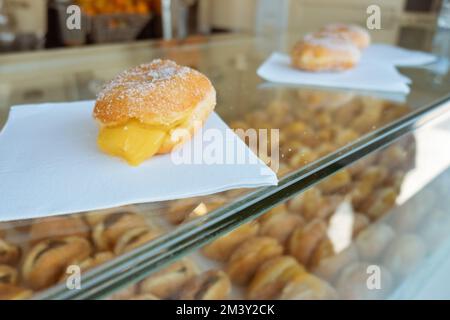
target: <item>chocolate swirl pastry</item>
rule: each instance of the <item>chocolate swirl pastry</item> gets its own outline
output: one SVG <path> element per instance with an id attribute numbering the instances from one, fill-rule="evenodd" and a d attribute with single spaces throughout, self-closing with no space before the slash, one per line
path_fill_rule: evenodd
<path id="1" fill-rule="evenodd" d="M 17 270 L 14 268 L 10 266 L 6 265 L 0 265 L 0 283 L 3 284 L 9 284 L 13 285 L 17 284 L 18 277 Z"/>
<path id="2" fill-rule="evenodd" d="M 261 237 L 253 237 L 247 240 L 233 252 L 228 263 L 227 272 L 231 279 L 238 284 L 243 285 L 247 284 L 251 280 L 259 266 L 266 261 L 274 257 L 279 256 L 283 253 L 283 248 L 276 239 L 265 237 Z"/>
<path id="3" fill-rule="evenodd" d="M 316 268 L 320 263 L 323 260 L 336 254 L 335 249 L 331 240 L 326 236 L 318 243 L 318 244 L 314 250 L 308 262 L 308 266 L 307 266 L 309 270 Z"/>
<path id="4" fill-rule="evenodd" d="M 131 229 L 125 232 L 117 241 L 115 245 L 114 252 L 117 255 L 130 251 L 154 239 L 160 235 L 160 230 L 153 229 L 146 227 L 142 227 L 138 228 Z"/>
<path id="5" fill-rule="evenodd" d="M 187 259 L 183 259 L 172 264 L 166 268 L 155 273 L 143 280 L 140 284 L 140 289 L 141 293 L 151 294 L 161 299 L 166 299 L 171 298 L 182 288 L 185 283 L 195 276 L 198 272 L 197 266 L 192 261 Z"/>
<path id="6" fill-rule="evenodd" d="M 287 213 L 283 213 L 281 214 L 273 215 L 269 218 L 265 219 L 261 222 L 260 234 L 266 236 L 274 238 L 278 240 L 278 242 L 284 245 L 292 233 L 298 226 L 303 226 L 304 222 L 303 218 L 299 215 Z"/>
<path id="7" fill-rule="evenodd" d="M 244 241 L 249 238 L 257 235 L 259 230 L 259 223 L 255 221 L 252 221 L 241 226 L 229 233 L 217 239 L 204 247 L 203 246 L 202 253 L 208 258 L 220 261 L 226 261 L 231 255 L 236 248 Z"/>
<path id="8" fill-rule="evenodd" d="M 338 206 L 342 201 L 341 196 L 334 195 L 328 196 L 324 196 L 321 190 L 315 187 L 313 187 L 291 199 L 288 203 L 289 210 L 302 216 L 304 220 L 308 222 L 316 218 L 323 219 L 328 219 L 335 211 Z"/>
<path id="9" fill-rule="evenodd" d="M 219 300 L 227 298 L 231 290 L 231 284 L 227 274 L 222 271 L 218 270 L 210 270 L 195 277 L 188 281 L 183 287 L 180 293 L 177 298 L 181 300 Z"/>
<path id="10" fill-rule="evenodd" d="M 32 289 L 37 290 L 45 288 L 55 283 L 61 278 L 67 267 L 75 262 L 86 259 L 91 254 L 91 246 L 86 239 L 77 237 L 68 237 L 63 239 L 51 240 L 46 240 L 37 244 L 30 250 L 25 258 L 22 268 L 22 275 L 24 280 Z"/>
<path id="11" fill-rule="evenodd" d="M 306 272 L 303 266 L 300 265 L 293 257 L 287 256 L 282 256 L 280 257 L 276 257 L 267 261 L 260 266 L 248 287 L 247 292 L 247 298 L 251 300 L 260 299 L 266 300 L 276 298 L 287 284 Z"/>
<path id="12" fill-rule="evenodd" d="M 294 230 L 288 242 L 288 249 L 289 253 L 295 257 L 302 265 L 308 266 L 315 249 L 326 235 L 327 225 L 323 220 L 319 219 L 315 219 L 310 222 L 304 227 L 301 226 Z"/>
<path id="13" fill-rule="evenodd" d="M 92 238 L 97 249 L 102 251 L 105 250 L 112 251 L 114 248 L 119 238 L 126 232 L 134 228 L 139 228 L 147 225 L 147 222 L 144 216 L 131 211 L 125 211 L 121 212 L 117 212 L 106 215 L 103 219 L 94 226 L 92 234 Z"/>
<path id="14" fill-rule="evenodd" d="M 103 221 L 111 215 L 125 213 L 125 212 L 130 213 L 138 214 L 139 212 L 136 206 L 132 205 L 128 205 L 126 206 L 122 206 L 108 209 L 96 210 L 87 212 L 83 214 L 84 221 L 88 224 L 91 229 L 95 227 L 95 226 Z"/>
<path id="15" fill-rule="evenodd" d="M 6 240 L 0 239 L 0 264 L 8 264 L 13 265 L 17 263 L 20 258 L 21 254 L 21 251 L 19 247 L 8 242 Z"/>

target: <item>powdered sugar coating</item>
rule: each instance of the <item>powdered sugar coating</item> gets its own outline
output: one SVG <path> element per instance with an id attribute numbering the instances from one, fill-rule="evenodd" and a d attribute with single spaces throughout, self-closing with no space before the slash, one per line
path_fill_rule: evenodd
<path id="1" fill-rule="evenodd" d="M 129 94 L 137 98 L 150 89 L 154 89 L 159 81 L 158 85 L 164 85 L 163 82 L 169 80 L 175 76 L 182 77 L 192 70 L 187 67 L 178 67 L 175 62 L 168 60 L 163 63 L 162 59 L 157 59 L 149 63 L 140 65 L 122 72 L 111 81 L 106 84 L 97 96 L 98 99 L 102 99 L 113 90 L 119 87 L 121 87 L 123 91 L 122 95 Z"/>
<path id="2" fill-rule="evenodd" d="M 337 71 L 346 70 L 352 68 L 358 63 L 361 54 L 357 47 L 348 39 L 339 35 L 326 33 L 327 32 L 315 32 L 307 35 L 293 47 L 291 54 L 291 64 L 295 67 L 303 70 L 316 72 L 323 71 Z"/>
<path id="3" fill-rule="evenodd" d="M 107 125 L 115 125 L 131 119 L 137 119 L 144 123 L 159 125 L 168 125 L 179 120 L 184 117 L 186 112 L 195 107 L 198 102 L 202 100 L 212 87 L 208 79 L 201 73 L 188 67 L 177 65 L 174 61 L 157 59 L 149 63 L 137 66 L 120 73 L 112 80 L 106 84 L 97 96 L 97 100 L 94 112 L 94 117 Z"/>
<path id="4" fill-rule="evenodd" d="M 370 36 L 368 32 L 363 28 L 357 25 L 350 24 L 336 23 L 332 23 L 334 24 L 329 24 L 325 26 L 321 29 L 321 32 L 325 32 L 340 35 L 347 38 L 355 45 L 360 49 L 367 47 L 370 43 Z"/>
<path id="5" fill-rule="evenodd" d="M 314 32 L 306 35 L 303 40 L 307 44 L 323 47 L 327 48 L 331 50 L 343 52 L 352 56 L 353 59 L 359 59 L 360 55 L 360 51 L 358 49 L 349 39 L 342 35 L 332 33 L 322 32 Z"/>

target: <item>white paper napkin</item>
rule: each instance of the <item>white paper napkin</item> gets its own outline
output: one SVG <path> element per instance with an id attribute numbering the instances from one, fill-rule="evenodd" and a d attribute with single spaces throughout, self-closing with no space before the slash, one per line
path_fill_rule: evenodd
<path id="1" fill-rule="evenodd" d="M 290 59 L 289 55 L 281 53 L 273 53 L 260 67 L 256 72 L 260 77 L 268 81 L 290 84 L 322 86 L 350 89 L 378 91 L 385 92 L 394 92 L 406 94 L 410 91 L 408 84 L 410 84 L 411 80 L 397 71 L 396 66 L 414 66 L 429 63 L 435 61 L 435 56 L 427 53 L 412 51 L 391 46 L 390 45 L 373 45 L 364 50 L 361 61 L 355 68 L 341 72 L 322 72 L 316 73 L 303 71 L 293 68 L 290 63 Z"/>
<path id="2" fill-rule="evenodd" d="M 119 158 L 108 156 L 98 150 L 96 143 L 98 128 L 91 115 L 93 106 L 92 100 L 83 102 L 30 105 L 12 107 L 8 121 L 0 135 L 0 221 L 14 220 L 108 208 L 121 205 L 168 200 L 211 194 L 235 188 L 255 187 L 278 184 L 275 173 L 259 160 L 216 114 L 212 114 L 201 131 L 188 143 L 174 153 L 156 156 L 137 167 L 131 167 Z M 240 164 L 227 161 L 221 164 L 212 156 L 204 160 L 200 151 L 222 146 L 218 138 L 207 141 L 206 135 L 214 132 L 224 137 L 227 133 L 226 145 L 240 155 L 245 155 L 247 160 Z M 182 155 L 187 158 L 191 151 L 193 162 L 179 164 Z M 203 144 L 203 148 L 197 148 Z"/>
<path id="3" fill-rule="evenodd" d="M 437 57 L 432 54 L 424 52 L 406 49 L 390 45 L 384 44 L 373 44 L 366 48 L 363 52 L 362 56 L 362 60 L 367 60 L 368 63 L 373 62 L 379 62 L 385 64 L 390 64 L 395 66 L 399 66 L 410 67 L 428 64 L 436 61 Z"/>

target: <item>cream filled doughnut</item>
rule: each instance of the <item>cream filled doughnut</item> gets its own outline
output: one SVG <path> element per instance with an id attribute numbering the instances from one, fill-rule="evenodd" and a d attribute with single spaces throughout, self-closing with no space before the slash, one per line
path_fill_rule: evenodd
<path id="1" fill-rule="evenodd" d="M 331 33 L 335 33 L 347 37 L 355 45 L 360 49 L 363 49 L 369 46 L 371 41 L 369 33 L 365 29 L 361 27 L 356 25 L 339 23 L 335 23 L 333 24 L 329 24 L 323 27 L 320 31 Z"/>
<path id="2" fill-rule="evenodd" d="M 360 59 L 360 52 L 356 46 L 347 38 L 333 33 L 319 32 L 306 35 L 303 40 L 299 41 L 293 48 L 291 52 L 291 62 L 294 67 L 304 70 L 316 72 L 325 71 L 338 71 L 350 69 L 356 65 Z"/>
<path id="3" fill-rule="evenodd" d="M 176 147 L 186 142 L 205 121 L 216 105 L 216 92 L 208 78 L 201 73 L 191 68 L 178 65 L 174 61 L 157 59 L 145 64 L 126 70 L 107 83 L 98 95 L 93 113 L 100 126 L 100 131 L 97 142 L 100 149 L 108 154 L 124 158 L 130 165 L 137 165 L 156 154 L 170 152 Z"/>

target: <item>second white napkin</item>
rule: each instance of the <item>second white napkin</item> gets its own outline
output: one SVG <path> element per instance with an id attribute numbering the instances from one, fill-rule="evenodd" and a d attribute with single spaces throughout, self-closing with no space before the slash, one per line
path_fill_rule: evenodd
<path id="1" fill-rule="evenodd" d="M 396 66 L 414 66 L 421 65 L 433 62 L 436 58 L 434 55 L 417 51 L 413 51 L 382 44 L 375 44 L 364 50 L 361 61 L 355 68 L 342 72 L 320 72 L 316 73 L 299 70 L 292 67 L 289 55 L 281 53 L 273 53 L 260 67 L 256 72 L 260 77 L 268 81 L 288 84 L 322 86 L 350 89 L 379 91 L 384 92 L 393 92 L 405 94 L 409 93 L 410 89 L 408 85 L 412 82 L 409 78 L 401 74 L 396 68 Z"/>

